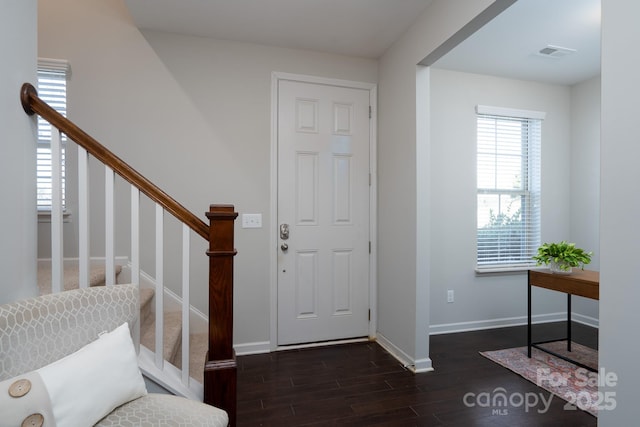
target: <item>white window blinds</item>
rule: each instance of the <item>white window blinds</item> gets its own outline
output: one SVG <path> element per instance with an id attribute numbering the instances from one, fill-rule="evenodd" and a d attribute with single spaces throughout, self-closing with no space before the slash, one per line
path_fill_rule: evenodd
<path id="1" fill-rule="evenodd" d="M 536 265 L 532 258 L 540 244 L 540 167 L 541 123 L 545 113 L 481 106 L 477 106 L 477 270 L 510 270 L 524 268 Z"/>
<path id="2" fill-rule="evenodd" d="M 66 87 L 69 74 L 69 66 L 66 61 L 46 59 L 38 59 L 38 96 L 63 115 L 66 116 Z M 37 123 L 38 133 L 37 156 L 37 207 L 39 211 L 50 211 L 52 194 L 51 161 L 51 142 L 52 128 L 50 124 L 38 116 Z M 63 206 L 65 206 L 65 150 L 66 137 L 63 133 L 61 141 L 63 145 L 62 156 L 62 184 Z"/>

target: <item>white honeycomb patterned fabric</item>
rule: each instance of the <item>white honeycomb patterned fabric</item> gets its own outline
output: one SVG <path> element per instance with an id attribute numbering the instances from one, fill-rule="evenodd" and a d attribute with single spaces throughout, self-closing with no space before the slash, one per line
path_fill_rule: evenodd
<path id="1" fill-rule="evenodd" d="M 95 425 L 103 427 L 112 426 L 124 427 L 151 426 L 156 427 L 163 426 L 188 427 L 192 426 L 215 427 L 226 427 L 228 423 L 228 417 L 226 411 L 198 402 L 170 395 L 156 394 L 149 394 L 117 408 Z"/>
<path id="2" fill-rule="evenodd" d="M 0 306 L 0 381 L 40 368 L 76 351 L 98 337 L 99 333 L 112 330 L 127 321 L 132 328 L 133 323 L 138 317 L 138 289 L 133 285 L 119 285 L 72 290 L 28 299 Z"/>
<path id="3" fill-rule="evenodd" d="M 106 286 L 72 290 L 33 298 L 0 306 L 0 381 L 5 380 L 38 369 L 74 352 L 89 343 L 95 341 L 102 331 L 111 331 L 126 321 L 131 326 L 139 317 L 138 289 L 133 285 Z M 225 411 L 202 403 L 171 395 L 149 394 L 118 407 L 99 422 L 97 426 L 201 426 L 224 427 L 228 425 L 228 417 Z"/>

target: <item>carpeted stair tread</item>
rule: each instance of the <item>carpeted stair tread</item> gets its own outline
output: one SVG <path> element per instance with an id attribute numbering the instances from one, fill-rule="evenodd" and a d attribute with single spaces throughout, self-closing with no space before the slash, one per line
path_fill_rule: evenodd
<path id="1" fill-rule="evenodd" d="M 140 288 L 139 291 L 140 313 L 140 325 L 144 325 L 147 320 L 152 313 L 152 303 L 155 293 L 154 289 L 150 288 Z"/>
<path id="2" fill-rule="evenodd" d="M 181 313 L 176 311 L 164 312 L 164 331 L 163 354 L 165 360 L 173 364 L 180 345 L 182 329 L 181 318 Z M 145 322 L 141 323 L 141 343 L 151 351 L 155 351 L 155 314 L 152 313 Z"/>
<path id="3" fill-rule="evenodd" d="M 203 383 L 204 366 L 208 349 L 208 333 L 202 333 L 200 334 L 191 334 L 190 343 L 190 376 L 199 382 Z"/>
<path id="4" fill-rule="evenodd" d="M 37 280 L 40 295 L 49 294 L 51 293 L 51 277 L 52 273 L 50 265 L 38 265 Z M 64 291 L 79 288 L 79 271 L 77 266 L 65 266 L 63 271 Z M 100 265 L 93 266 L 90 266 L 89 277 L 89 286 L 102 286 L 106 283 L 105 267 Z M 122 266 L 116 264 L 116 278 L 122 270 Z"/>
<path id="5" fill-rule="evenodd" d="M 203 375 L 206 356 L 208 349 L 208 333 L 190 334 L 190 351 L 189 366 L 190 376 L 198 382 L 203 383 Z M 174 365 L 181 369 L 182 367 L 182 349 L 179 348 Z"/>
<path id="6" fill-rule="evenodd" d="M 164 343 L 163 355 L 165 359 L 180 369 L 182 364 L 182 356 L 181 339 L 182 331 L 181 312 L 177 311 L 164 312 Z M 155 352 L 155 316 L 153 312 L 153 304 L 155 292 L 153 288 L 141 288 L 139 300 L 140 306 L 140 326 L 141 344 Z M 208 344 L 208 337 L 206 333 L 190 334 L 190 376 L 202 384 L 204 366 Z M 49 265 L 39 265 L 37 274 L 39 291 L 41 295 L 51 293 L 51 269 Z M 78 289 L 79 285 L 79 272 L 77 266 L 66 266 L 63 273 L 64 283 L 64 290 Z M 104 265 L 90 266 L 89 286 L 104 286 L 106 279 Z M 123 267 L 116 264 L 116 278 L 120 273 Z"/>

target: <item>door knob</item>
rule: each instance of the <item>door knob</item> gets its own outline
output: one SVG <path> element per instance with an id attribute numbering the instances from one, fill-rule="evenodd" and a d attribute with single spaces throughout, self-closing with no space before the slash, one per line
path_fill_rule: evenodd
<path id="1" fill-rule="evenodd" d="M 283 251 L 287 251 L 288 249 L 288 245 L 287 243 L 283 243 L 281 246 L 281 250 Z"/>

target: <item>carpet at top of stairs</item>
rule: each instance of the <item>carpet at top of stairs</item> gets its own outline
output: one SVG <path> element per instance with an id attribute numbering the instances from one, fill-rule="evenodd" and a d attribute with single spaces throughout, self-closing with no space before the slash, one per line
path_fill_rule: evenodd
<path id="1" fill-rule="evenodd" d="M 38 265 L 37 280 L 40 295 L 49 294 L 51 293 L 51 277 L 52 273 L 50 265 Z M 70 267 L 64 267 L 63 273 L 64 291 L 79 288 L 79 271 L 76 266 Z M 98 266 L 91 266 L 89 273 L 89 286 L 103 286 L 106 281 L 105 267 L 97 265 Z M 122 266 L 116 264 L 116 278 L 122 270 Z"/>

